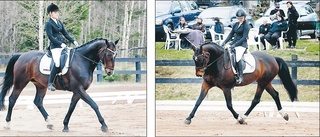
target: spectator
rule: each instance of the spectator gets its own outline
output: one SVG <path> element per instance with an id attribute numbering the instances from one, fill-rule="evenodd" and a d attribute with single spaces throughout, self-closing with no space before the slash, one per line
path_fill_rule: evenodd
<path id="1" fill-rule="evenodd" d="M 272 46 L 273 51 L 276 47 L 277 49 L 276 43 L 278 39 L 281 35 L 281 31 L 286 31 L 288 27 L 288 24 L 287 23 L 281 15 L 282 14 L 278 14 L 277 17 L 277 21 L 273 23 L 272 24 L 272 25 L 269 31 L 265 36 L 265 38 Z"/>
<path id="2" fill-rule="evenodd" d="M 263 0 L 261 4 L 261 7 L 269 7 L 269 5 L 266 0 Z"/>
<path id="3" fill-rule="evenodd" d="M 255 41 L 258 41 L 258 38 L 260 37 L 260 40 L 264 47 L 263 50 L 266 50 L 265 39 L 264 41 L 265 37 L 265 36 L 269 31 L 271 27 L 271 24 L 267 23 L 267 20 L 265 19 L 264 18 L 263 23 L 264 24 L 260 25 L 258 34 L 259 34 L 259 37 L 256 37 L 255 36 Z"/>
<path id="4" fill-rule="evenodd" d="M 187 22 L 186 22 L 184 17 L 180 17 L 179 22 L 175 27 L 174 29 L 179 29 L 177 28 L 182 29 L 189 27 L 188 26 Z"/>
<path id="5" fill-rule="evenodd" d="M 236 12 L 236 16 L 238 20 L 233 26 L 231 31 L 228 36 L 225 40 L 221 45 L 222 46 L 224 46 L 231 38 L 235 38 L 234 39 L 231 43 L 230 41 L 231 48 L 235 50 L 236 58 L 236 68 L 237 72 L 236 83 L 239 84 L 242 82 L 243 77 L 242 62 L 240 61 L 248 47 L 247 41 L 250 28 L 247 22 L 246 21 L 246 14 L 244 10 L 241 9 Z"/>
<path id="6" fill-rule="evenodd" d="M 221 23 L 219 18 L 217 17 L 215 17 L 214 20 L 215 24 L 214 27 L 214 31 L 217 33 L 224 34 L 224 27 L 222 23 Z M 219 36 L 217 35 L 215 35 L 215 40 L 218 40 L 219 38 Z M 223 39 L 222 37 L 221 39 Z"/>
<path id="7" fill-rule="evenodd" d="M 202 23 L 203 19 L 202 21 L 202 18 L 197 17 L 196 21 L 198 22 L 194 24 L 192 28 L 194 30 L 199 30 L 203 32 L 203 34 L 206 30 L 206 28 L 205 24 Z"/>
<path id="8" fill-rule="evenodd" d="M 289 1 L 285 4 L 287 4 L 288 12 L 287 10 L 288 19 L 289 31 L 288 29 L 287 36 L 288 43 L 289 45 L 285 48 L 292 48 L 294 49 L 296 45 L 297 35 L 297 20 L 299 17 L 299 15 L 292 3 L 293 2 Z"/>
<path id="9" fill-rule="evenodd" d="M 275 3 L 275 9 L 271 10 L 270 15 L 279 14 L 283 15 L 281 16 L 284 17 L 285 17 L 285 14 L 283 10 L 281 9 L 280 8 L 280 4 L 279 3 Z"/>

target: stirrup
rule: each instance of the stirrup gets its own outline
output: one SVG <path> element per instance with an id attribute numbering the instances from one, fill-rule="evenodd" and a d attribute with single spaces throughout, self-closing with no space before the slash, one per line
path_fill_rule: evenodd
<path id="1" fill-rule="evenodd" d="M 236 80 L 236 83 L 239 84 L 242 82 L 243 78 L 242 77 L 238 77 Z"/>
<path id="2" fill-rule="evenodd" d="M 49 83 L 48 86 L 48 90 L 53 91 L 55 91 L 57 89 L 55 88 L 53 83 Z"/>

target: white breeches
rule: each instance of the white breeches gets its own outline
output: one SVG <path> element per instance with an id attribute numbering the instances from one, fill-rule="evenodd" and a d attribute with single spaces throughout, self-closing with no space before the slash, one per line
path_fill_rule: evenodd
<path id="1" fill-rule="evenodd" d="M 247 48 L 245 48 L 241 46 L 237 46 L 239 47 L 235 47 L 236 55 L 236 62 L 239 62 L 241 59 L 246 49 Z"/>
<path id="2" fill-rule="evenodd" d="M 53 48 L 55 49 L 51 49 L 53 60 L 56 67 L 59 67 L 60 65 L 60 59 L 61 53 L 63 49 L 64 48 Z"/>

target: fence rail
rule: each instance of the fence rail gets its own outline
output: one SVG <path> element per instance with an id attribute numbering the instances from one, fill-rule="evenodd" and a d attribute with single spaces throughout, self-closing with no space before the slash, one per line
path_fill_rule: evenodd
<path id="1" fill-rule="evenodd" d="M 297 58 L 298 58 L 297 55 L 292 55 L 292 60 L 290 61 L 286 61 L 287 65 L 292 68 L 291 71 L 291 75 L 295 83 L 301 85 L 320 85 L 320 80 L 303 80 L 297 79 L 297 73 L 298 67 L 320 67 L 320 62 L 318 61 L 298 61 Z M 156 66 L 195 66 L 194 61 L 192 60 L 156 60 L 155 65 Z M 202 78 L 156 78 L 155 81 L 155 83 L 200 83 L 202 82 Z M 274 84 L 282 84 L 280 80 L 279 79 L 275 79 L 271 82 Z"/>

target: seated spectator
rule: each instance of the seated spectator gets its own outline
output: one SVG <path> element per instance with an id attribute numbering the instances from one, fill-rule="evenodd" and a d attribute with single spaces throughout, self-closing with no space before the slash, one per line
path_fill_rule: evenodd
<path id="1" fill-rule="evenodd" d="M 259 33 L 260 40 L 264 47 L 263 50 L 266 50 L 266 47 L 264 39 L 265 39 L 265 36 L 269 31 L 271 27 L 271 24 L 267 23 L 267 20 L 265 19 L 264 18 L 263 23 L 264 24 L 260 25 L 258 35 Z M 255 37 L 255 41 L 257 42 L 258 41 L 258 37 Z M 259 47 L 257 44 L 258 48 L 259 50 Z"/>
<path id="2" fill-rule="evenodd" d="M 278 39 L 281 35 L 281 31 L 286 31 L 288 27 L 288 24 L 287 23 L 281 15 L 282 14 L 278 14 L 277 17 L 277 21 L 273 23 L 272 23 L 271 27 L 269 31 L 265 36 L 265 38 L 272 46 L 273 51 L 276 47 L 277 49 L 276 43 Z M 280 48 L 279 46 L 278 48 Z"/>
<path id="3" fill-rule="evenodd" d="M 284 17 L 285 17 L 285 14 L 283 10 L 281 9 L 280 8 L 280 4 L 279 3 L 275 3 L 275 9 L 271 10 L 270 15 L 279 14 L 283 15 L 281 16 Z"/>
<path id="4" fill-rule="evenodd" d="M 217 33 L 224 34 L 224 27 L 222 23 L 220 22 L 219 18 L 215 17 L 217 18 L 214 18 L 215 25 L 214 26 L 214 31 Z M 218 40 L 219 38 L 219 36 L 217 35 L 215 35 L 215 40 Z M 222 37 L 221 35 L 221 39 L 224 39 Z"/>
<path id="5" fill-rule="evenodd" d="M 199 30 L 203 32 L 203 34 L 206 30 L 206 28 L 205 24 L 202 23 L 203 20 L 201 18 L 197 17 L 196 21 L 198 22 L 194 24 L 192 28 L 194 30 Z"/>
<path id="6" fill-rule="evenodd" d="M 177 23 L 174 29 L 181 29 L 188 28 L 188 26 L 187 22 L 186 22 L 184 17 L 180 17 L 178 25 Z"/>

